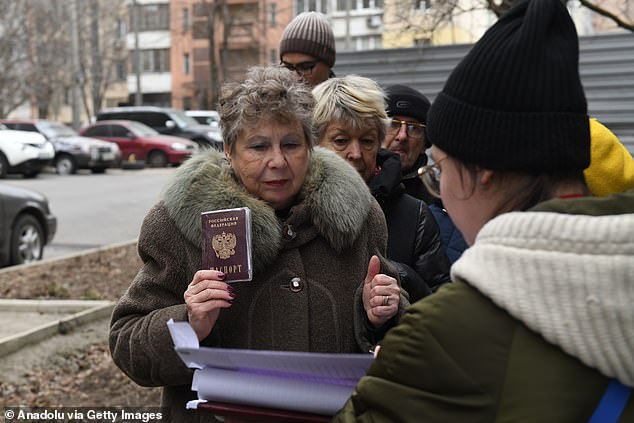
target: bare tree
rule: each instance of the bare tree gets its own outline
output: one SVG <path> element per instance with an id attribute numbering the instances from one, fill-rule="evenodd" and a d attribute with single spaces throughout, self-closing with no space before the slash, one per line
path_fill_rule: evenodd
<path id="1" fill-rule="evenodd" d="M 227 0 L 204 0 L 201 6 L 205 8 L 206 16 L 206 23 L 205 32 L 208 43 L 209 79 L 207 84 L 198 84 L 197 89 L 197 99 L 198 107 L 206 109 L 215 107 L 219 97 L 220 87 L 227 77 L 227 51 L 228 42 L 234 20 L 229 11 Z M 221 35 L 221 40 L 217 40 L 217 35 Z"/>
<path id="2" fill-rule="evenodd" d="M 72 76 L 68 71 L 68 64 L 70 55 L 68 26 L 69 16 L 62 0 L 28 0 L 28 5 L 26 34 L 28 38 L 28 50 L 29 64 L 28 83 L 31 93 L 31 101 L 36 105 L 39 117 L 48 118 L 51 111 L 55 118 L 56 112 L 64 101 Z"/>
<path id="3" fill-rule="evenodd" d="M 5 116 L 21 105 L 29 103 L 36 109 L 38 118 L 59 118 L 61 107 L 68 103 L 68 91 L 74 82 L 73 78 L 80 77 L 85 113 L 89 116 L 102 105 L 105 92 L 112 82 L 116 62 L 124 55 L 117 31 L 117 24 L 125 10 L 119 7 L 124 0 L 92 0 L 80 2 L 79 21 L 80 42 L 79 47 L 81 75 L 74 75 L 70 66 L 71 48 L 70 38 L 71 34 L 69 2 L 62 0 L 0 0 L 0 6 L 3 12 L 0 16 L 0 64 L 3 70 L 0 74 L 0 115 Z"/>
<path id="4" fill-rule="evenodd" d="M 488 11 L 499 17 L 512 7 L 517 0 L 474 0 L 470 1 L 458 0 L 386 0 L 392 7 L 386 7 L 386 13 L 384 21 L 386 31 L 403 32 L 410 32 L 418 37 L 430 39 L 432 34 L 441 27 L 452 26 L 456 18 L 462 15 L 471 14 L 477 11 Z M 580 5 L 609 20 L 617 27 L 634 32 L 634 9 L 628 5 L 627 0 L 578 0 Z M 412 13 L 412 11 L 423 9 L 425 13 Z M 566 4 L 573 2 L 570 0 L 560 0 Z"/>
<path id="5" fill-rule="evenodd" d="M 18 107 L 28 101 L 30 96 L 26 76 L 28 69 L 27 40 L 26 35 L 26 16 L 24 3 L 10 0 L 0 0 L 0 7 L 2 11 L 0 15 L 0 66 L 2 70 L 0 74 L 0 116 L 5 116 Z"/>
<path id="6" fill-rule="evenodd" d="M 222 11 L 222 7 L 226 0 L 214 0 L 212 3 L 207 5 L 207 28 L 208 54 L 210 66 L 209 73 L 210 78 L 209 89 L 209 96 L 205 96 L 204 109 L 212 108 L 211 105 L 216 103 L 218 96 L 217 92 L 220 85 L 218 67 L 218 59 L 223 60 L 216 52 L 216 34 L 217 22 L 223 22 L 220 18 Z"/>
<path id="7" fill-rule="evenodd" d="M 82 2 L 83 7 L 80 11 L 81 20 L 80 31 L 80 68 L 83 76 L 81 84 L 85 116 L 91 116 L 103 106 L 105 94 L 114 81 L 116 64 L 123 58 L 123 43 L 119 32 L 121 23 L 124 18 L 123 0 L 91 0 Z"/>
<path id="8" fill-rule="evenodd" d="M 586 0 L 579 0 L 581 5 L 582 5 L 602 16 L 611 20 L 619 27 L 634 32 L 634 21 L 631 14 L 627 17 L 622 18 L 617 14 L 613 11 L 611 11 L 606 8 L 600 6 L 594 2 Z M 627 5 L 627 0 L 624 1 L 624 6 Z M 625 16 L 625 13 L 621 13 L 622 16 Z"/>
<path id="9" fill-rule="evenodd" d="M 634 32 L 634 21 L 626 16 L 626 2 L 622 2 L 620 6 L 618 1 L 592 0 L 594 1 L 584 0 L 579 0 L 579 3 L 583 6 L 614 22 L 619 27 Z M 487 7 L 499 17 L 507 11 L 517 0 L 485 0 Z M 571 2 L 568 0 L 562 0 L 566 4 Z"/>

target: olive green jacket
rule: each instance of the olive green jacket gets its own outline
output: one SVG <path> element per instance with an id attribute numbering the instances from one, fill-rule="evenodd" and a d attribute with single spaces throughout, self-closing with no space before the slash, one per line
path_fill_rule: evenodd
<path id="1" fill-rule="evenodd" d="M 475 243 L 452 268 L 453 283 L 411 306 L 399 324 L 386 335 L 377 358 L 343 409 L 335 418 L 335 422 L 563 422 L 586 422 L 593 413 L 611 379 L 615 377 L 628 386 L 634 384 L 634 191 L 612 197 L 549 201 L 528 212 L 507 213 L 489 222 L 479 233 Z M 621 417 L 620 422 L 634 422 L 634 398 L 632 394 Z"/>

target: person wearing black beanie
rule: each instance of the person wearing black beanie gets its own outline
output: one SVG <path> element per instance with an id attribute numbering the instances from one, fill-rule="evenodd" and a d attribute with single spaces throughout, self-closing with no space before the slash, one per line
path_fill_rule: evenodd
<path id="1" fill-rule="evenodd" d="M 579 74 L 579 49 L 575 26 L 562 0 L 519 0 L 484 35 L 455 68 L 427 113 L 427 128 L 434 164 L 425 167 L 421 176 L 431 192 L 441 197 L 446 209 L 470 246 L 451 267 L 452 282 L 410 307 L 397 326 L 384 337 L 374 363 L 333 422 L 495 422 L 634 422 L 634 314 L 632 310 L 634 269 L 634 190 L 605 197 L 590 197 L 582 172 L 590 163 L 590 132 L 586 100 Z"/>

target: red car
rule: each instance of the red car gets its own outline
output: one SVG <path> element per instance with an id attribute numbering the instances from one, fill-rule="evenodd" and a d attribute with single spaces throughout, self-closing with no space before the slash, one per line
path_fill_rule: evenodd
<path id="1" fill-rule="evenodd" d="M 80 133 L 85 136 L 115 142 L 121 151 L 122 167 L 136 167 L 145 164 L 151 167 L 164 167 L 170 165 L 178 166 L 198 151 L 198 145 L 194 142 L 184 138 L 161 134 L 146 125 L 136 121 L 118 120 L 103 120 L 81 129 Z"/>

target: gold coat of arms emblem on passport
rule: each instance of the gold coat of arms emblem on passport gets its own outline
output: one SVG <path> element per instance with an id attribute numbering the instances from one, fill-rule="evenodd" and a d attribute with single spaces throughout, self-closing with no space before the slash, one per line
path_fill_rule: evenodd
<path id="1" fill-rule="evenodd" d="M 252 279 L 251 246 L 251 220 L 250 209 L 244 207 L 242 208 L 215 210 L 201 213 L 202 229 L 202 268 L 220 271 L 224 273 L 226 282 L 247 281 Z"/>
<path id="2" fill-rule="evenodd" d="M 213 236 L 212 241 L 212 247 L 217 257 L 224 260 L 228 259 L 235 254 L 236 240 L 236 236 L 232 233 L 225 233 L 223 230 L 222 234 L 217 235 Z"/>

